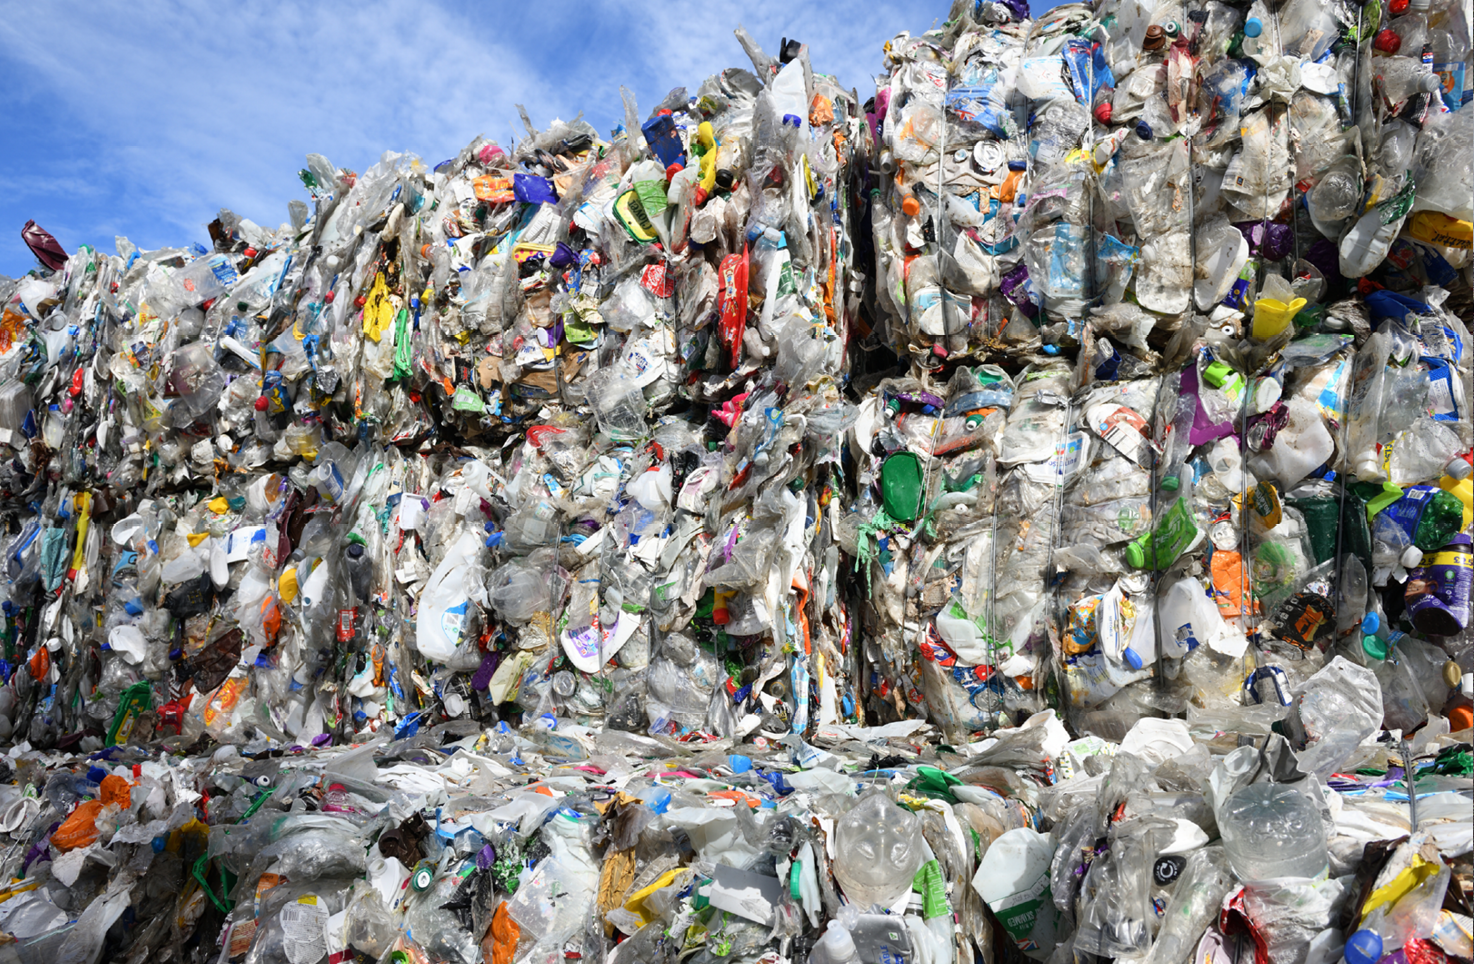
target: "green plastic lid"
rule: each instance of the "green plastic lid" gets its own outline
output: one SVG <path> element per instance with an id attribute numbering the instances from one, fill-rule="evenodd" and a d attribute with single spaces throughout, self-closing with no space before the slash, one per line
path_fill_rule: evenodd
<path id="1" fill-rule="evenodd" d="M 1364 652 L 1370 657 L 1379 661 L 1385 660 L 1388 652 L 1386 641 L 1375 635 L 1368 634 L 1363 637 L 1362 644 Z"/>
<path id="2" fill-rule="evenodd" d="M 1179 489 L 1180 485 L 1180 481 L 1179 476 L 1175 475 L 1169 475 L 1162 479 L 1161 484 L 1161 488 L 1168 491 L 1175 491 Z"/>
<path id="3" fill-rule="evenodd" d="M 1222 387 L 1236 372 L 1228 365 L 1220 361 L 1215 361 L 1206 366 L 1203 372 L 1204 378 L 1215 387 Z"/>
<path id="4" fill-rule="evenodd" d="M 1137 542 L 1131 542 L 1126 546 L 1125 553 L 1128 564 L 1135 568 L 1139 569 L 1146 568 L 1147 563 L 1146 558 L 1145 547 L 1141 544 Z"/>
<path id="5" fill-rule="evenodd" d="M 923 479 L 922 467 L 917 454 L 907 451 L 900 451 L 889 456 L 883 464 L 881 474 L 881 484 L 883 505 L 888 515 L 899 521 L 912 521 L 920 515 Z"/>

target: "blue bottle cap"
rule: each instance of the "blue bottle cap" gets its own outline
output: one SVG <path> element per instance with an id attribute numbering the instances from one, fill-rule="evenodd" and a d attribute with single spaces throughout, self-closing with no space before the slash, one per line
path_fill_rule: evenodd
<path id="1" fill-rule="evenodd" d="M 1143 140 L 1149 140 L 1153 137 L 1153 132 L 1150 126 L 1143 120 L 1137 123 L 1135 130 L 1136 135 Z"/>
<path id="2" fill-rule="evenodd" d="M 1127 648 L 1123 653 L 1123 657 L 1127 663 L 1132 669 L 1139 670 L 1144 666 L 1143 661 L 1141 656 L 1131 648 Z"/>
<path id="3" fill-rule="evenodd" d="M 1243 30 L 1246 37 L 1256 38 L 1261 35 L 1263 28 L 1262 22 L 1257 18 L 1250 18 L 1246 20 Z"/>
<path id="4" fill-rule="evenodd" d="M 1343 954 L 1348 964 L 1375 964 L 1382 957 L 1383 945 L 1382 939 L 1376 932 L 1363 928 L 1354 933 L 1346 942 Z"/>
<path id="5" fill-rule="evenodd" d="M 1361 629 L 1364 634 L 1375 634 L 1380 627 L 1380 616 L 1375 612 L 1368 612 L 1361 623 Z"/>
<path id="6" fill-rule="evenodd" d="M 784 124 L 795 128 L 799 128 L 802 122 L 800 117 L 797 115 L 789 114 L 785 114 L 782 120 Z"/>

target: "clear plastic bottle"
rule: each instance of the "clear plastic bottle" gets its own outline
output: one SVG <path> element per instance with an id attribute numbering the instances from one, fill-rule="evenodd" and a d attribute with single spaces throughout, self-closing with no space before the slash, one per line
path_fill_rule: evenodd
<path id="1" fill-rule="evenodd" d="M 359 811 L 353 804 L 351 795 L 342 783 L 332 783 L 322 798 L 322 812 L 336 813 L 355 814 Z"/>
<path id="2" fill-rule="evenodd" d="M 836 858 L 833 872 L 849 900 L 863 908 L 876 904 L 887 906 L 908 889 L 912 879 L 922 860 L 922 838 L 917 817 L 893 803 L 882 789 L 867 793 L 836 825 Z"/>
<path id="3" fill-rule="evenodd" d="M 837 920 L 831 920 L 824 934 L 815 945 L 808 958 L 809 964 L 862 964 L 851 932 Z"/>
<path id="4" fill-rule="evenodd" d="M 1281 784 L 1261 783 L 1248 786 L 1231 796 L 1218 813 L 1218 824 L 1232 869 L 1241 880 L 1257 880 L 1281 877 L 1317 877 L 1328 865 L 1327 833 L 1320 814 L 1308 798 L 1292 787 Z"/>
<path id="5" fill-rule="evenodd" d="M 1162 918 L 1161 925 L 1145 964 L 1177 964 L 1185 959 L 1208 924 L 1216 917 L 1223 898 L 1233 884 L 1224 849 L 1214 846 L 1195 851 L 1188 857 Z"/>

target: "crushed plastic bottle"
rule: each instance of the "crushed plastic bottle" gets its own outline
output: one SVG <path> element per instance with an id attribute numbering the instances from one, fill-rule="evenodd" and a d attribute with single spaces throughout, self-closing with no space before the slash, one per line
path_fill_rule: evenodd
<path id="1" fill-rule="evenodd" d="M 1468 21 L 1446 0 L 1340 10 L 1314 0 L 1156 9 L 1132 0 L 1050 8 L 989 0 L 952 6 L 940 28 L 889 40 L 873 97 L 816 71 L 802 42 L 785 40 L 775 57 L 739 28 L 753 70 L 728 69 L 641 111 L 628 93 L 620 129 L 557 120 L 507 147 L 479 138 L 441 165 L 391 152 L 360 173 L 309 155 L 287 222 L 272 230 L 222 210 L 207 248 L 68 252 L 32 223 L 22 231 L 42 267 L 0 285 L 0 512 L 7 528 L 0 594 L 0 833 L 6 838 L 0 960 L 589 960 L 991 961 L 1003 939 L 1039 961 L 1089 954 L 1173 964 L 1252 940 L 1273 961 L 1468 958 L 1468 924 L 1444 897 L 1467 892 L 1469 826 L 1470 226 Z"/>

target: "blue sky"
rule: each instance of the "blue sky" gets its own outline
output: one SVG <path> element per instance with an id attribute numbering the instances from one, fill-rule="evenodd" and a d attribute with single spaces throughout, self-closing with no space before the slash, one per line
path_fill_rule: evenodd
<path id="1" fill-rule="evenodd" d="M 0 0 L 0 116 L 5 117 L 6 148 L 0 152 L 0 274 L 19 276 L 36 265 L 18 234 L 28 217 L 55 234 L 68 252 L 87 242 L 110 254 L 119 233 L 146 249 L 209 241 L 205 226 L 223 206 L 270 228 L 287 220 L 287 201 L 306 196 L 296 176 L 308 152 L 323 153 L 336 165 L 363 171 L 385 150 L 411 151 L 433 164 L 453 155 L 479 133 L 505 144 L 523 131 L 514 104 L 524 104 L 538 127 L 580 112 L 603 134 L 621 120 L 620 84 L 635 92 L 642 117 L 674 86 L 695 89 L 706 76 L 728 66 L 751 66 L 731 33 L 740 22 L 774 55 L 784 35 L 808 42 L 814 67 L 870 96 L 885 41 L 902 30 L 925 31 L 947 16 L 948 0 L 904 3 L 887 0 L 796 0 L 781 2 L 615 0 L 611 2 L 461 3 L 444 0 L 325 0 L 311 4 L 135 0 L 126 3 Z"/>

